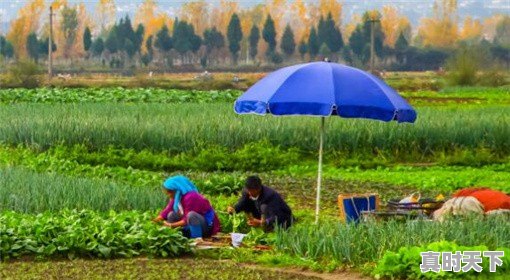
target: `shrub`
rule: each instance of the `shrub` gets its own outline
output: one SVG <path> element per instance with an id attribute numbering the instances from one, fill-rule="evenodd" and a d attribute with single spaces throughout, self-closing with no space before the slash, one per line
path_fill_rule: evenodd
<path id="1" fill-rule="evenodd" d="M 25 60 L 21 60 L 9 67 L 8 72 L 7 79 L 5 82 L 6 87 L 14 87 L 35 88 L 40 85 L 40 80 L 38 76 L 40 72 L 40 70 L 37 64 L 31 61 Z"/>
<path id="2" fill-rule="evenodd" d="M 447 79 L 451 85 L 459 85 L 464 86 L 469 85 L 473 85 L 477 82 L 476 76 L 478 71 L 480 67 L 481 59 L 479 55 L 474 48 L 463 47 L 458 50 L 456 54 L 450 58 L 447 62 L 447 67 L 448 71 Z"/>
<path id="3" fill-rule="evenodd" d="M 495 68 L 483 72 L 479 77 L 478 80 L 478 84 L 482 86 L 495 87 L 503 86 L 504 85 L 508 84 L 505 73 L 502 70 Z"/>

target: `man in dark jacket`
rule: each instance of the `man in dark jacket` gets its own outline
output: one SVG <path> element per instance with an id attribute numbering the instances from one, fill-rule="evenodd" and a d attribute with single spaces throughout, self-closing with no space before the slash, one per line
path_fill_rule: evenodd
<path id="1" fill-rule="evenodd" d="M 268 230 L 272 230 L 276 222 L 281 227 L 286 228 L 292 225 L 292 211 L 280 195 L 279 193 L 269 187 L 263 186 L 260 178 L 256 176 L 249 176 L 246 181 L 245 188 L 242 193 L 242 196 L 234 207 L 228 207 L 228 213 L 239 212 L 244 212 L 250 215 L 248 222 L 248 225 L 256 227 L 262 227 Z"/>

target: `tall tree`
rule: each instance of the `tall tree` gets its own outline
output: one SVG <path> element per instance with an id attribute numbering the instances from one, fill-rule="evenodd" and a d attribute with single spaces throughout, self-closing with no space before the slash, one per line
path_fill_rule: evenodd
<path id="1" fill-rule="evenodd" d="M 187 26 L 189 35 L 190 37 L 191 51 L 195 54 L 197 53 L 201 46 L 203 42 L 201 37 L 195 33 L 195 30 L 193 25 L 192 24 L 188 24 Z"/>
<path id="2" fill-rule="evenodd" d="M 266 12 L 266 14 L 271 15 L 271 16 L 275 30 L 275 34 L 284 34 L 283 33 L 285 27 L 285 23 L 284 18 L 289 9 L 289 5 L 287 4 L 287 0 L 267 0 L 265 4 Z M 276 47 L 273 49 L 276 50 Z M 276 35 L 275 36 L 276 39 Z"/>
<path id="3" fill-rule="evenodd" d="M 318 2 L 316 7 L 313 7 L 312 16 L 315 20 L 320 16 L 325 16 L 330 13 L 333 15 L 333 18 L 339 21 L 341 16 L 343 7 L 339 0 L 320 0 L 314 2 Z"/>
<path id="4" fill-rule="evenodd" d="M 305 0 L 296 0 L 290 5 L 289 10 L 289 19 L 288 23 L 293 27 L 294 34 L 296 38 L 308 38 L 309 34 L 309 28 L 314 20 L 311 15 L 310 6 L 312 6 L 306 3 L 305 4 Z"/>
<path id="5" fill-rule="evenodd" d="M 71 55 L 73 45 L 74 45 L 77 33 L 78 24 L 79 24 L 77 16 L 77 12 L 75 8 L 71 8 L 66 6 L 64 6 L 61 12 L 62 21 L 61 25 L 61 29 L 64 40 L 64 45 L 63 52 L 64 58 L 70 58 L 72 54 Z"/>
<path id="6" fill-rule="evenodd" d="M 126 15 L 117 25 L 116 32 L 117 30 L 117 39 L 118 49 L 125 52 L 129 58 L 132 58 L 137 51 L 137 44 L 138 39 L 136 34 L 131 23 L 130 17 Z"/>
<path id="7" fill-rule="evenodd" d="M 97 17 L 97 21 L 96 21 L 100 29 L 101 34 L 105 34 L 108 29 L 113 25 L 114 25 L 116 19 L 115 14 L 116 16 L 116 7 L 114 2 L 116 1 L 112 0 L 99 0 L 98 4 L 97 4 L 95 13 Z"/>
<path id="8" fill-rule="evenodd" d="M 174 28 L 172 38 L 173 36 L 173 42 L 174 48 L 181 56 L 183 61 L 187 52 L 191 52 L 196 53 L 199 49 L 201 45 L 201 38 L 195 34 L 193 26 L 185 21 L 180 20 L 180 21 L 176 20 L 174 23 Z"/>
<path id="9" fill-rule="evenodd" d="M 204 44 L 206 47 L 206 51 L 207 55 L 211 54 L 214 50 L 218 50 L 224 47 L 225 43 L 223 34 L 216 29 L 216 27 L 212 27 L 214 28 L 209 28 L 204 31 Z"/>
<path id="10" fill-rule="evenodd" d="M 362 29 L 363 33 L 363 39 L 365 43 L 365 48 L 369 50 L 371 41 L 372 24 L 371 20 L 375 20 L 374 25 L 373 23 L 374 28 L 373 33 L 374 31 L 374 44 L 375 54 L 380 57 L 383 57 L 384 53 L 383 43 L 385 38 L 382 29 L 380 20 L 378 21 L 376 20 L 381 18 L 381 14 L 375 10 L 373 11 L 364 12 L 363 19 Z"/>
<path id="11" fill-rule="evenodd" d="M 266 55 L 270 55 L 270 54 L 274 53 L 276 46 L 276 35 L 275 24 L 273 20 L 269 14 L 265 21 L 262 33 L 264 41 L 268 44 L 268 47 Z"/>
<path id="12" fill-rule="evenodd" d="M 39 44 L 38 49 L 39 53 L 39 57 L 47 57 L 49 50 L 49 38 L 47 38 L 39 40 Z M 53 41 L 52 43 L 52 52 L 55 52 L 57 49 L 56 45 Z"/>
<path id="13" fill-rule="evenodd" d="M 206 48 L 206 53 L 205 62 L 207 65 L 207 60 L 209 60 L 212 53 L 215 51 L 222 49 L 225 45 L 225 40 L 223 34 L 216 29 L 216 27 L 212 27 L 214 28 L 209 28 L 204 31 L 203 38 L 204 44 Z"/>
<path id="14" fill-rule="evenodd" d="M 0 35 L 0 56 L 2 56 L 5 58 L 10 58 L 14 56 L 14 49 L 12 44 L 8 41 L 6 39 L 4 36 Z"/>
<path id="15" fill-rule="evenodd" d="M 174 49 L 181 55 L 181 58 L 183 58 L 184 54 L 189 51 L 191 50 L 191 43 L 189 39 L 189 36 L 187 27 L 187 23 L 184 21 L 177 21 L 177 19 L 174 23 L 174 28 L 172 36 L 173 40 Z"/>
<path id="16" fill-rule="evenodd" d="M 308 50 L 310 55 L 310 59 L 313 60 L 314 60 L 319 51 L 320 46 L 319 44 L 317 32 L 315 28 L 315 27 L 312 26 L 312 27 L 308 41 Z"/>
<path id="17" fill-rule="evenodd" d="M 37 64 L 38 60 L 39 50 L 39 45 L 37 37 L 35 33 L 33 32 L 31 33 L 30 33 L 27 39 L 26 48 L 28 54 L 30 58 L 32 58 Z"/>
<path id="18" fill-rule="evenodd" d="M 308 46 L 306 42 L 304 41 L 306 40 L 302 40 L 299 45 L 298 50 L 300 54 L 302 60 L 304 60 L 305 56 L 305 55 L 308 51 Z"/>
<path id="19" fill-rule="evenodd" d="M 510 47 L 510 16 L 505 16 L 497 23 L 495 32 L 494 43 L 495 43 L 502 46 L 509 47 Z M 507 55 L 508 57 L 508 52 Z"/>
<path id="20" fill-rule="evenodd" d="M 145 28 L 144 27 L 142 23 L 138 24 L 137 28 L 135 32 L 135 39 L 134 43 L 135 47 L 137 53 L 141 53 L 142 46 L 144 39 Z"/>
<path id="21" fill-rule="evenodd" d="M 395 44 L 395 49 L 397 61 L 400 63 L 403 63 L 404 59 L 404 55 L 409 45 L 403 33 L 401 33 L 398 38 Z"/>
<path id="22" fill-rule="evenodd" d="M 44 0 L 31 0 L 29 1 L 24 1 L 27 3 L 21 8 L 20 8 L 15 19 L 11 21 L 10 28 L 7 34 L 6 38 L 10 43 L 16 51 L 16 55 L 22 57 L 26 57 L 28 53 L 26 47 L 27 40 L 30 33 L 35 32 L 39 29 L 40 19 L 43 13 L 45 6 Z"/>
<path id="23" fill-rule="evenodd" d="M 240 49 L 240 43 L 242 39 L 243 36 L 240 23 L 239 17 L 234 13 L 231 18 L 229 25 L 228 24 L 227 36 L 229 43 L 229 49 L 232 55 L 233 60 L 234 64 L 237 64 L 238 57 L 238 53 Z"/>
<path id="24" fill-rule="evenodd" d="M 117 26 L 113 26 L 108 34 L 108 35 L 105 42 L 105 48 L 112 54 L 116 53 L 119 49 L 118 38 L 117 32 L 118 34 L 118 28 Z"/>
<path id="25" fill-rule="evenodd" d="M 342 30 L 343 37 L 348 41 L 352 34 L 355 30 L 358 25 L 362 23 L 362 16 L 358 14 L 353 14 L 350 21 L 346 23 Z"/>
<path id="26" fill-rule="evenodd" d="M 398 38 L 395 44 L 395 49 L 398 51 L 404 51 L 408 48 L 409 44 L 403 33 L 401 33 Z"/>
<path id="27" fill-rule="evenodd" d="M 370 11 L 363 14 L 362 23 L 358 24 L 355 29 L 351 34 L 349 38 L 349 44 L 350 48 L 355 55 L 362 63 L 366 63 L 370 58 L 372 23 L 374 27 L 374 46 L 375 54 L 379 57 L 383 57 L 385 48 L 383 48 L 384 37 L 384 33 L 382 31 L 381 24 L 376 19 L 381 17 L 378 11 Z M 370 22 L 374 19 L 374 23 Z"/>
<path id="28" fill-rule="evenodd" d="M 255 25 L 253 25 L 250 32 L 249 41 L 249 54 L 252 60 L 254 60 L 257 55 L 258 51 L 258 44 L 260 37 L 260 33 L 259 28 Z"/>
<path id="29" fill-rule="evenodd" d="M 331 13 L 328 13 L 328 16 L 325 22 L 325 27 L 327 36 L 325 40 L 324 41 L 328 47 L 328 48 L 331 52 L 336 53 L 342 48 L 344 44 L 342 36 L 340 30 L 336 25 Z"/>
<path id="30" fill-rule="evenodd" d="M 86 27 L 84 32 L 83 39 L 84 50 L 87 51 L 89 51 L 90 47 L 91 47 L 92 41 L 91 31 L 90 31 L 89 27 Z"/>
<path id="31" fill-rule="evenodd" d="M 195 31 L 199 34 L 202 34 L 205 30 L 208 24 L 210 18 L 209 15 L 208 3 L 203 0 L 196 0 L 194 1 L 188 1 L 182 4 L 180 8 L 179 14 L 179 18 L 187 22 L 194 27 Z"/>
<path id="32" fill-rule="evenodd" d="M 141 57 L 142 61 L 142 63 L 146 66 L 150 65 L 149 64 L 153 59 L 153 35 L 150 35 L 145 42 L 145 46 L 147 53 L 146 53 Z"/>
<path id="33" fill-rule="evenodd" d="M 139 6 L 135 15 L 135 23 L 144 25 L 144 40 L 147 40 L 148 36 L 155 35 L 164 26 L 162 25 L 173 26 L 173 21 L 166 12 L 160 10 L 155 0 L 144 0 L 142 4 Z M 154 42 L 154 36 L 153 39 Z"/>
<path id="34" fill-rule="evenodd" d="M 148 54 L 151 56 L 153 56 L 153 35 L 149 36 L 145 42 L 145 46 Z"/>
<path id="35" fill-rule="evenodd" d="M 327 41 L 329 36 L 326 22 L 321 14 L 317 27 L 318 42 L 320 46 Z"/>
<path id="36" fill-rule="evenodd" d="M 384 6 L 382 9 L 381 23 L 381 27 L 385 37 L 384 41 L 384 45 L 393 48 L 399 36 L 403 33 L 407 41 L 409 37 L 410 39 L 411 33 L 410 23 L 406 16 L 400 14 L 395 6 Z"/>
<path id="37" fill-rule="evenodd" d="M 479 42 L 482 38 L 483 27 L 481 22 L 479 21 L 481 20 L 474 20 L 471 16 L 467 16 L 464 20 L 462 28 L 459 35 L 459 39 L 465 41 Z"/>
<path id="38" fill-rule="evenodd" d="M 349 46 L 353 53 L 359 58 L 366 62 L 367 59 L 365 51 L 365 46 L 367 45 L 367 41 L 363 32 L 362 24 L 358 24 L 356 28 L 352 33 L 349 39 Z"/>
<path id="39" fill-rule="evenodd" d="M 154 45 L 163 55 L 167 64 L 173 60 L 167 56 L 169 52 L 174 46 L 173 38 L 169 36 L 169 30 L 167 26 L 163 24 L 163 26 L 156 34 L 156 38 L 154 42 Z M 175 23 L 174 21 L 174 31 L 175 33 L 176 24 L 178 24 L 177 20 Z"/>
<path id="40" fill-rule="evenodd" d="M 440 47 L 445 48 L 453 48 L 458 38 L 457 0 L 436 0 L 434 3 L 433 12 L 433 16 L 429 18 L 423 18 L 419 26 L 418 35 L 424 46 Z"/>
<path id="41" fill-rule="evenodd" d="M 296 46 L 293 32 L 290 26 L 291 25 L 287 25 L 284 31 L 281 42 L 281 48 L 284 53 L 288 56 L 290 56 L 294 54 Z"/>
<path id="42" fill-rule="evenodd" d="M 169 34 L 169 30 L 167 26 L 163 24 L 163 27 L 157 32 L 155 41 L 154 42 L 154 46 L 160 51 L 164 53 L 168 52 L 172 49 L 173 45 L 172 39 Z"/>
<path id="43" fill-rule="evenodd" d="M 105 47 L 104 46 L 104 42 L 102 38 L 97 38 L 92 45 L 91 50 L 93 55 L 96 56 L 101 56 L 101 55 L 103 52 Z"/>
<path id="44" fill-rule="evenodd" d="M 233 14 L 239 12 L 239 2 L 230 0 L 220 0 L 219 5 L 213 8 L 213 12 L 211 13 L 211 17 L 210 21 L 212 25 L 216 26 L 218 30 L 222 31 L 227 30 Z"/>

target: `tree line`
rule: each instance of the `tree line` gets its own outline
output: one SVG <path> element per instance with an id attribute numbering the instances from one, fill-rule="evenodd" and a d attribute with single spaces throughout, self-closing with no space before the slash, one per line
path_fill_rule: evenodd
<path id="1" fill-rule="evenodd" d="M 61 11 L 62 21 L 58 27 L 62 35 L 59 44 L 53 44 L 52 51 L 63 50 L 63 57 L 72 61 L 78 59 L 73 57 L 71 50 L 77 38 L 81 39 L 79 46 L 83 54 L 82 58 L 91 63 L 99 63 L 111 68 L 140 67 L 168 68 L 177 65 L 200 65 L 205 68 L 210 67 L 223 66 L 229 63 L 234 66 L 240 63 L 253 65 L 290 63 L 320 60 L 325 58 L 361 67 L 367 66 L 370 58 L 371 38 L 373 32 L 376 59 L 381 67 L 397 70 L 417 70 L 436 69 L 444 64 L 445 60 L 454 53 L 452 49 L 430 46 L 425 43 L 412 45 L 408 29 L 402 28 L 395 34 L 391 34 L 386 30 L 388 23 L 381 20 L 383 16 L 379 11 L 365 12 L 350 33 L 340 29 L 340 25 L 331 12 L 320 16 L 317 22 L 311 22 L 307 28 L 309 32 L 298 37 L 291 24 L 287 23 L 280 34 L 277 21 L 269 12 L 260 24 L 252 23 L 247 33 L 239 13 L 232 13 L 224 30 L 216 27 L 207 27 L 199 34 L 198 29 L 190 20 L 175 18 L 170 25 L 163 21 L 154 32 L 147 32 L 154 27 L 144 23 L 133 24 L 129 16 L 125 16 L 108 28 L 104 28 L 94 35 L 89 26 L 84 26 L 82 34 L 77 34 L 80 24 L 76 10 L 66 7 Z M 510 17 L 505 17 L 498 25 L 492 40 L 464 35 L 466 39 L 456 43 L 482 46 L 495 59 L 508 65 L 509 61 L 510 45 L 507 40 L 510 35 Z M 26 37 L 23 53 L 36 62 L 47 58 L 49 46 L 47 34 L 32 32 Z M 0 56 L 9 59 L 17 56 L 15 46 L 6 38 L 0 35 Z"/>

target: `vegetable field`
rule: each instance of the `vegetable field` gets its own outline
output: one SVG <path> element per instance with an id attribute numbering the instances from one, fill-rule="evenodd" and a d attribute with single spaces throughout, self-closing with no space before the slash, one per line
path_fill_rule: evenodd
<path id="1" fill-rule="evenodd" d="M 323 194 L 323 205 L 319 225 L 313 225 L 319 127 L 319 119 L 307 117 L 286 117 L 235 115 L 232 103 L 242 92 L 234 90 L 197 91 L 142 88 L 49 88 L 0 90 L 0 273 L 1 279 L 16 279 L 17 272 L 24 271 L 33 279 L 71 275 L 89 279 L 104 278 L 107 274 L 121 279 L 132 277 L 147 279 L 312 279 L 317 276 L 286 271 L 262 270 L 251 266 L 295 268 L 334 273 L 347 269 L 375 277 L 423 277 L 415 273 L 417 248 L 478 248 L 510 250 L 510 224 L 507 218 L 452 220 L 441 224 L 425 221 L 366 222 L 354 225 L 339 223 L 336 200 L 339 193 L 377 192 L 383 201 L 408 195 L 417 191 L 424 197 L 447 196 L 458 189 L 471 186 L 486 186 L 510 193 L 510 93 L 507 87 L 495 88 L 447 88 L 440 91 L 415 91 L 402 93 L 418 111 L 418 121 L 414 124 L 383 123 L 378 121 L 330 118 L 326 122 Z M 163 179 L 176 174 L 187 175 L 216 208 L 224 234 L 236 231 L 247 233 L 246 245 L 270 245 L 271 251 L 255 252 L 246 248 L 197 251 L 180 232 L 150 222 L 168 202 L 160 190 Z M 289 230 L 267 234 L 247 227 L 245 216 L 231 216 L 226 213 L 226 207 L 235 203 L 247 176 L 258 173 L 264 183 L 277 189 L 289 203 L 297 219 L 296 225 Z M 394 263 L 403 263 L 396 269 L 391 269 Z M 500 271 L 508 273 L 508 263 Z M 180 275 L 174 269 L 183 269 Z M 454 277 L 446 273 L 443 278 Z"/>

